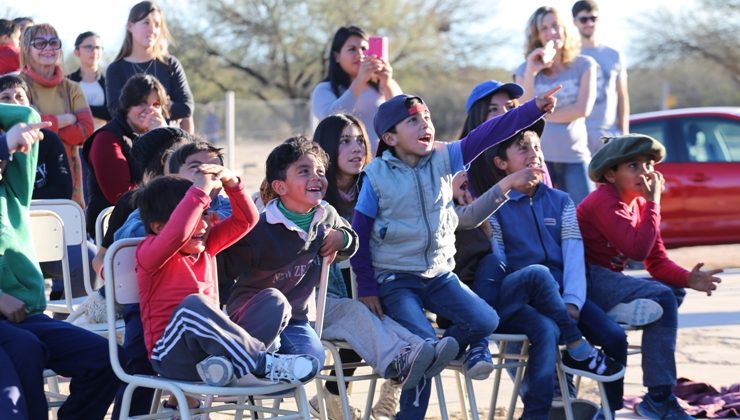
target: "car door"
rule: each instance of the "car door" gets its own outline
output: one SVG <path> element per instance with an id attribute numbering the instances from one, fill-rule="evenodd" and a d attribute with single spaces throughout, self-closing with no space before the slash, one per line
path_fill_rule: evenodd
<path id="1" fill-rule="evenodd" d="M 676 124 L 675 129 L 681 133 L 686 144 L 687 158 L 685 163 L 680 163 L 678 168 L 682 173 L 682 181 L 685 194 L 684 202 L 685 224 L 683 233 L 687 241 L 698 244 L 724 243 L 740 241 L 740 158 L 740 121 L 729 118 L 709 116 L 705 117 L 687 117 L 673 120 Z"/>
<path id="2" fill-rule="evenodd" d="M 687 215 L 685 210 L 686 188 L 687 179 L 684 175 L 684 163 L 687 159 L 687 150 L 681 134 L 673 120 L 664 118 L 630 122 L 630 132 L 645 134 L 658 140 L 665 146 L 667 154 L 663 161 L 655 168 L 663 174 L 665 181 L 665 189 L 661 197 L 661 232 L 666 246 L 672 247 L 679 246 L 685 235 Z"/>

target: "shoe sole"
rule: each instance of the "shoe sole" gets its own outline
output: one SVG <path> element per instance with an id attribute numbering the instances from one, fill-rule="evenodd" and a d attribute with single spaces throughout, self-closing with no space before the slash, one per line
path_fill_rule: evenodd
<path id="1" fill-rule="evenodd" d="M 402 391 L 415 388 L 424 375 L 428 368 L 434 362 L 435 352 L 434 348 L 430 343 L 425 342 L 421 344 L 420 349 L 412 362 L 408 375 L 404 381 L 400 383 Z"/>
<path id="2" fill-rule="evenodd" d="M 447 366 L 451 362 L 456 358 L 459 351 L 459 346 L 456 340 L 454 338 L 447 340 L 440 340 L 435 347 L 435 357 L 433 362 L 427 369 L 424 375 L 428 380 L 440 374 Z"/>
<path id="3" fill-rule="evenodd" d="M 571 400 L 571 406 L 574 419 L 590 420 L 595 416 L 598 411 L 599 407 L 592 402 L 584 400 Z M 566 420 L 566 415 L 564 407 L 562 405 L 559 407 L 553 407 L 550 409 L 548 414 L 549 420 Z"/>
<path id="4" fill-rule="evenodd" d="M 663 308 L 656 302 L 649 299 L 637 299 L 627 303 L 621 303 L 617 305 L 606 314 L 618 323 L 637 327 L 646 325 L 654 322 L 660 319 L 663 314 Z"/>
<path id="5" fill-rule="evenodd" d="M 233 381 L 233 368 L 226 359 L 219 357 L 217 358 L 211 357 L 196 364 L 196 369 L 199 376 L 207 385 L 217 387 L 224 387 Z M 214 367 L 215 368 L 219 369 L 219 372 L 213 372 Z"/>
<path id="6" fill-rule="evenodd" d="M 484 380 L 488 378 L 494 369 L 492 362 L 479 362 L 465 372 L 467 376 L 474 380 Z"/>
<path id="7" fill-rule="evenodd" d="M 619 379 L 623 377 L 625 372 L 625 367 L 623 367 L 617 372 L 613 374 L 608 376 L 604 375 L 600 375 L 590 371 L 587 371 L 574 368 L 568 366 L 561 362 L 560 364 L 564 372 L 583 377 L 586 377 L 601 382 L 612 382 Z"/>

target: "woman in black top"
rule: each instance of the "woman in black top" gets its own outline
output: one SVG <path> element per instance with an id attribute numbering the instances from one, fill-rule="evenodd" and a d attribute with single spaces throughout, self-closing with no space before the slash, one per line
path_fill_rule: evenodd
<path id="1" fill-rule="evenodd" d="M 71 80 L 78 82 L 84 93 L 94 118 L 95 128 L 99 128 L 112 118 L 107 108 L 106 91 L 106 82 L 99 65 L 102 57 L 103 49 L 99 35 L 93 32 L 88 31 L 80 34 L 75 41 L 75 48 L 74 53 L 78 58 L 80 62 L 80 68 L 66 77 Z"/>

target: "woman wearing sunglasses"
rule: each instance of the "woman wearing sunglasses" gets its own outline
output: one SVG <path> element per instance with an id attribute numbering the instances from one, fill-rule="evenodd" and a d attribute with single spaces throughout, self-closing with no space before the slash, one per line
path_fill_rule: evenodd
<path id="1" fill-rule="evenodd" d="M 21 62 L 22 71 L 21 76 L 29 87 L 32 103 L 38 108 L 43 120 L 52 122 L 51 128 L 63 141 L 68 159 L 73 183 L 73 193 L 72 198 L 84 208 L 83 187 L 79 147 L 94 130 L 93 118 L 84 94 L 79 85 L 65 77 L 62 67 L 62 44 L 54 27 L 48 24 L 39 24 L 27 28 L 22 37 Z"/>
<path id="2" fill-rule="evenodd" d="M 92 112 L 96 129 L 101 127 L 112 118 L 107 109 L 106 90 L 105 78 L 100 68 L 100 62 L 102 57 L 103 49 L 102 43 L 99 35 L 90 31 L 81 33 L 76 39 L 75 44 L 74 54 L 79 60 L 80 68 L 66 77 L 78 83 L 82 89 Z"/>
<path id="3" fill-rule="evenodd" d="M 529 19 L 526 32 L 527 37 L 526 60 L 515 70 L 515 81 L 525 89 L 519 101 L 524 102 L 561 84 L 562 88 L 557 94 L 558 104 L 557 110 L 545 117 L 547 124 L 541 138 L 541 145 L 552 182 L 555 188 L 568 192 L 576 205 L 594 188 L 587 174 L 587 169 L 591 156 L 588 146 L 588 138 L 586 126 L 586 117 L 591 113 L 596 97 L 596 62 L 591 58 L 580 54 L 577 39 L 570 35 L 562 18 L 554 8 L 544 6 L 537 9 Z"/>

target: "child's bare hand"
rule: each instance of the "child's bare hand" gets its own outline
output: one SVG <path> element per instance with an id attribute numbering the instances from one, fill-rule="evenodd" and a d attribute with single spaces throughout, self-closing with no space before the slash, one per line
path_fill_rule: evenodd
<path id="1" fill-rule="evenodd" d="M 17 152 L 27 153 L 35 142 L 43 139 L 43 134 L 39 129 L 51 127 L 51 122 L 42 122 L 40 123 L 30 124 L 20 123 L 13 126 L 6 134 L 6 139 L 9 153 Z"/>
<path id="2" fill-rule="evenodd" d="M 193 176 L 192 178 L 194 186 L 200 189 L 208 195 L 210 195 L 212 191 L 222 188 L 222 183 L 218 177 L 215 174 L 203 171 L 198 168 L 193 172 Z"/>
<path id="3" fill-rule="evenodd" d="M 556 107 L 557 99 L 555 95 L 562 87 L 562 85 L 558 85 L 558 86 L 554 88 L 542 95 L 536 97 L 536 104 L 538 108 L 542 111 L 546 113 L 552 113 Z"/>
<path id="4" fill-rule="evenodd" d="M 378 296 L 366 296 L 364 297 L 359 297 L 359 300 L 368 307 L 369 310 L 380 318 L 381 320 L 384 319 L 384 315 L 380 301 Z"/>
<path id="5" fill-rule="evenodd" d="M 345 237 L 344 233 L 340 230 L 329 228 L 327 234 L 319 251 L 319 255 L 325 257 L 336 253 L 344 248 L 345 244 Z"/>
<path id="6" fill-rule="evenodd" d="M 222 184 L 227 187 L 233 187 L 237 186 L 239 182 L 239 178 L 229 169 L 221 165 L 211 164 L 202 164 L 197 167 L 198 171 L 212 175 L 219 179 Z"/>
<path id="7" fill-rule="evenodd" d="M 665 183 L 664 179 L 661 173 L 657 171 L 654 171 L 645 175 L 641 175 L 644 194 L 645 198 L 649 201 L 660 203 L 661 194 L 664 189 Z"/>
<path id="8" fill-rule="evenodd" d="M 705 263 L 698 263 L 691 271 L 688 278 L 688 286 L 693 289 L 701 292 L 705 292 L 708 296 L 711 296 L 713 290 L 717 290 L 717 284 L 722 280 L 714 275 L 724 272 L 722 269 L 716 269 L 705 271 L 701 271 L 701 268 Z"/>
<path id="9" fill-rule="evenodd" d="M 0 312 L 5 318 L 14 323 L 20 323 L 25 319 L 26 311 L 26 307 L 24 302 L 6 293 L 2 293 L 0 296 Z"/>
<path id="10" fill-rule="evenodd" d="M 502 189 L 505 191 L 513 189 L 523 193 L 527 193 L 530 191 L 543 180 L 545 171 L 540 168 L 525 168 L 506 176 L 501 182 L 505 182 Z"/>

